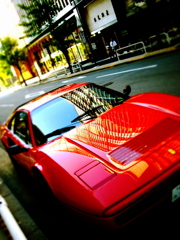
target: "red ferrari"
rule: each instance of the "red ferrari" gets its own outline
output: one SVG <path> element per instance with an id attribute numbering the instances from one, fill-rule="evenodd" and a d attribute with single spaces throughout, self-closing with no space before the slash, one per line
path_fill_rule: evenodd
<path id="1" fill-rule="evenodd" d="M 0 128 L 0 138 L 12 161 L 27 170 L 36 179 L 44 179 L 57 199 L 87 215 L 113 227 L 120 227 L 128 223 L 159 203 L 165 202 L 170 205 L 176 204 L 180 199 L 180 97 L 159 93 L 144 93 L 129 97 L 130 87 L 126 88 L 123 93 L 91 83 L 76 83 L 61 87 L 32 100 L 18 107 Z"/>

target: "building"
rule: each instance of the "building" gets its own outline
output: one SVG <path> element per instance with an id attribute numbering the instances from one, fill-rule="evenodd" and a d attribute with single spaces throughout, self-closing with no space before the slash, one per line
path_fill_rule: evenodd
<path id="1" fill-rule="evenodd" d="M 52 0 L 59 10 L 53 13 L 52 17 L 55 17 L 56 20 L 53 26 L 56 28 L 61 25 L 62 20 L 70 21 L 74 18 L 75 26 L 67 37 L 70 43 L 67 48 L 71 63 L 80 62 L 83 64 L 89 61 L 97 61 L 108 57 L 106 46 L 112 37 L 117 43 L 117 49 L 142 41 L 150 52 L 151 51 L 171 45 L 179 42 L 180 36 L 180 19 L 179 0 L 118 0 L 120 1 L 112 0 Z M 67 62 L 62 51 L 52 44 L 51 28 L 45 30 L 34 38 L 28 38 L 21 32 L 19 36 L 20 41 L 27 47 L 29 55 L 28 61 L 31 71 L 31 75 L 35 76 L 43 74 L 55 68 L 62 68 L 67 65 Z M 20 2 L 24 4 L 28 4 L 28 0 L 3 0 L 16 5 Z M 24 12 L 16 7 L 15 8 L 21 22 L 21 17 Z"/>
<path id="2" fill-rule="evenodd" d="M 178 5 L 179 4 L 177 0 L 144 0 L 140 1 L 130 0 L 122 0 L 118 1 L 114 0 L 97 0 L 93 1 L 84 1 L 78 6 L 89 31 L 91 42 L 94 43 L 94 50 L 98 58 L 102 58 L 105 57 L 105 43 L 109 43 L 110 38 L 114 38 L 118 44 L 119 48 L 142 41 L 149 47 L 149 51 L 159 48 L 166 47 L 179 41 L 180 34 L 179 29 L 180 31 L 180 11 Z"/>

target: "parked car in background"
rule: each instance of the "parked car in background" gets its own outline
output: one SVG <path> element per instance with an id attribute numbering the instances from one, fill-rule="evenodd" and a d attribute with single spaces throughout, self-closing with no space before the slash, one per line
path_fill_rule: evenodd
<path id="1" fill-rule="evenodd" d="M 156 205 L 162 203 L 169 205 L 179 202 L 180 198 L 180 110 L 180 97 L 161 93 L 146 93 L 130 96 L 130 86 L 126 87 L 122 93 L 108 88 L 91 83 L 76 83 L 64 86 L 38 97 L 18 107 L 0 128 L 0 138 L 12 161 L 16 166 L 20 166 L 27 171 L 37 180 L 46 182 L 57 199 L 87 216 L 95 219 L 99 222 L 113 228 L 118 228 L 127 224 Z"/>

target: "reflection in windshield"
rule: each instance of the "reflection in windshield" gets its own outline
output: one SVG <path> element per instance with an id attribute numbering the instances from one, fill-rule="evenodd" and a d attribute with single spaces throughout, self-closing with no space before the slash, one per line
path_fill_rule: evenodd
<path id="1" fill-rule="evenodd" d="M 125 100 L 125 97 L 127 100 L 128 97 L 121 93 L 104 87 L 93 84 L 88 84 L 65 94 L 64 93 L 63 97 L 69 100 L 85 112 L 86 111 L 97 106 L 102 105 L 104 109 L 105 112 L 114 106 L 115 106 L 121 103 Z"/>
<path id="2" fill-rule="evenodd" d="M 73 104 L 65 99 L 60 97 L 54 99 L 47 103 L 39 107 L 32 112 L 32 123 L 34 127 L 34 133 L 37 145 L 44 143 L 45 139 L 43 142 L 39 143 L 38 139 L 40 135 L 43 135 L 44 137 L 55 130 L 63 128 L 67 126 L 75 126 L 79 125 L 79 122 L 75 124 L 72 124 L 71 121 L 73 119 L 78 115 L 76 110 Z M 53 139 L 58 136 L 54 135 L 46 138 L 47 141 L 53 140 Z"/>
<path id="3" fill-rule="evenodd" d="M 122 103 L 127 97 L 123 94 L 110 89 L 95 85 L 96 84 L 88 84 L 67 93 L 50 101 L 39 107 L 32 112 L 32 122 L 37 146 L 52 140 L 59 135 L 63 134 L 66 130 L 68 131 L 72 129 L 71 126 L 75 127 L 83 123 L 83 121 L 94 118 L 110 109 L 114 106 Z M 65 131 L 59 131 L 59 134 L 56 130 L 59 129 L 63 129 L 64 127 Z M 98 109 L 93 113 L 92 109 Z M 54 132 L 57 134 L 50 134 Z M 83 116 L 87 116 L 84 119 Z"/>
<path id="4" fill-rule="evenodd" d="M 92 119 L 97 117 L 97 113 L 98 115 L 102 112 L 105 112 L 103 111 L 103 107 L 102 105 L 98 105 L 100 106 L 93 107 L 90 109 L 86 111 L 82 114 L 77 117 L 70 122 L 74 122 L 80 120 L 84 118 L 86 118 L 86 120 Z"/>

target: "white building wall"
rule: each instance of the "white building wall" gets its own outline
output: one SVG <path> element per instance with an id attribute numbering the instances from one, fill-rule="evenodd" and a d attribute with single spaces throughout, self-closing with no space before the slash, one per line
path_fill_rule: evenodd
<path id="1" fill-rule="evenodd" d="M 117 20 L 114 10 L 114 9 L 112 5 L 111 0 L 96 0 L 86 6 L 86 21 L 88 26 L 91 33 L 92 34 L 93 34 L 104 29 L 109 26 L 110 26 L 118 21 Z"/>

